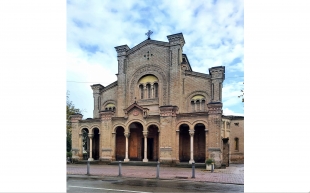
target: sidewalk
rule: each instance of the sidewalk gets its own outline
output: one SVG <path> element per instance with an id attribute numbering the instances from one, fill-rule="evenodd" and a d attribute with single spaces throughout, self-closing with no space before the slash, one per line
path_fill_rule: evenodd
<path id="1" fill-rule="evenodd" d="M 215 169 L 213 173 L 202 168 L 195 168 L 195 178 L 191 178 L 192 176 L 192 168 L 184 168 L 174 167 L 160 166 L 159 179 L 164 180 L 185 180 L 190 181 L 213 182 L 217 183 L 240 184 L 244 184 L 244 164 L 230 164 L 230 166 L 225 169 Z M 95 177 L 99 178 L 108 177 L 117 177 L 119 173 L 119 167 L 116 165 L 90 165 L 90 176 L 86 175 L 87 173 L 87 165 L 81 164 L 67 164 L 67 177 Z M 131 178 L 156 179 L 157 168 L 150 166 L 128 166 L 122 165 L 122 177 Z"/>

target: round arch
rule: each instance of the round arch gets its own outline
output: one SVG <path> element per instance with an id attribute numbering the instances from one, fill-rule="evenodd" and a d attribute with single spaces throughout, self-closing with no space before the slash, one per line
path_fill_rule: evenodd
<path id="1" fill-rule="evenodd" d="M 126 132 L 130 133 L 130 128 L 129 128 L 132 123 L 136 122 L 141 124 L 143 128 L 143 131 L 145 127 L 146 128 L 144 123 L 145 122 L 139 119 L 132 119 L 134 120 L 130 120 L 127 124 L 126 122 L 125 131 Z"/>
<path id="2" fill-rule="evenodd" d="M 119 127 L 123 127 L 125 131 L 125 127 L 127 127 L 123 124 L 119 123 L 112 126 L 113 130 L 112 128 L 112 134 L 115 133 L 116 133 L 116 129 Z"/>
<path id="3" fill-rule="evenodd" d="M 94 134 L 93 130 L 96 128 L 100 131 L 100 129 L 99 125 L 92 125 L 90 128 L 91 133 Z"/>
<path id="4" fill-rule="evenodd" d="M 149 64 L 149 65 L 142 67 L 136 70 L 132 76 L 132 77 L 129 82 L 129 89 L 130 91 L 131 89 L 129 101 L 133 101 L 135 96 L 138 96 L 139 92 L 138 81 L 144 76 L 149 74 L 152 75 L 156 76 L 158 79 L 158 86 L 159 84 L 158 91 L 158 96 L 162 96 L 164 97 L 159 97 L 159 104 L 162 105 L 166 105 L 165 101 L 167 101 L 168 92 L 167 91 L 167 86 L 168 82 L 165 71 L 159 66 L 154 64 Z"/>
<path id="5" fill-rule="evenodd" d="M 194 128 L 197 124 L 203 124 L 207 129 L 208 123 L 209 122 L 201 120 L 197 120 L 193 122 L 193 124 Z"/>
<path id="6" fill-rule="evenodd" d="M 145 127 L 147 130 L 147 132 L 149 128 L 152 124 L 153 125 L 157 126 L 158 130 L 159 133 L 160 131 L 160 124 L 159 126 L 158 122 L 150 122 L 148 123 L 147 123 Z"/>
<path id="7" fill-rule="evenodd" d="M 192 128 L 193 126 L 193 124 L 188 121 L 179 121 L 181 122 L 177 123 L 177 127 L 176 125 L 177 131 L 179 131 L 181 125 L 188 125 L 189 128 Z"/>

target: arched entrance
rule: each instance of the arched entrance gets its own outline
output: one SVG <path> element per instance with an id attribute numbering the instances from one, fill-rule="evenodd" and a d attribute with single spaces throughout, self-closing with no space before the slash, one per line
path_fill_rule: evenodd
<path id="1" fill-rule="evenodd" d="M 120 126 L 116 128 L 116 136 L 115 153 L 115 157 L 116 161 L 123 161 L 125 159 L 126 141 L 124 134 L 124 128 Z"/>
<path id="2" fill-rule="evenodd" d="M 142 161 L 143 157 L 142 158 L 142 154 L 144 150 L 142 147 L 143 142 L 144 138 L 143 133 L 143 128 L 142 124 L 138 122 L 134 122 L 129 125 L 130 134 L 129 139 L 129 159 L 133 161 Z"/>
<path id="3" fill-rule="evenodd" d="M 189 126 L 186 124 L 181 124 L 179 128 L 179 158 L 180 162 L 188 162 L 190 159 L 190 143 Z"/>
<path id="4" fill-rule="evenodd" d="M 194 134 L 194 161 L 197 163 L 204 163 L 205 161 L 205 126 L 203 124 L 199 123 L 195 125 L 194 130 L 195 131 Z"/>
<path id="5" fill-rule="evenodd" d="M 159 140 L 158 127 L 155 125 L 151 125 L 148 127 L 147 142 L 147 159 L 150 161 L 157 161 L 159 157 L 158 155 L 160 154 L 158 153 L 159 147 Z M 144 141 L 142 141 L 142 149 L 144 150 Z M 144 151 L 142 152 L 142 156 L 144 159 Z"/>
<path id="6" fill-rule="evenodd" d="M 93 134 L 92 145 L 92 156 L 94 160 L 99 160 L 100 156 L 100 151 L 99 153 L 100 147 L 99 148 L 100 144 L 100 135 L 99 130 L 98 128 L 94 128 L 93 131 L 94 136 Z"/>

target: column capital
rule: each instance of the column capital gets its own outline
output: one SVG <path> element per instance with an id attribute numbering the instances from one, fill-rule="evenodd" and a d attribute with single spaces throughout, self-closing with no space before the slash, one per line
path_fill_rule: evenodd
<path id="1" fill-rule="evenodd" d="M 189 130 L 189 135 L 192 136 L 194 135 L 194 130 Z"/>
<path id="2" fill-rule="evenodd" d="M 143 132 L 143 136 L 146 138 L 148 134 L 148 132 Z"/>
<path id="3" fill-rule="evenodd" d="M 128 137 L 129 139 L 130 133 L 124 133 L 124 135 L 127 139 Z"/>
<path id="4" fill-rule="evenodd" d="M 93 138 L 94 134 L 88 134 L 89 139 L 90 138 Z"/>

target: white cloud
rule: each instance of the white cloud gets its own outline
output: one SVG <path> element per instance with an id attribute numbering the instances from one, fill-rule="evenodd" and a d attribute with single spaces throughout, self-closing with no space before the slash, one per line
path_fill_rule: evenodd
<path id="1" fill-rule="evenodd" d="M 243 113 L 239 113 L 235 112 L 234 111 L 227 108 L 224 108 L 223 111 L 223 115 L 228 115 L 226 116 L 231 115 L 240 116 L 244 116 L 244 114 Z"/>
<path id="2" fill-rule="evenodd" d="M 67 3 L 67 49 L 68 53 L 67 76 L 67 80 L 91 82 L 96 82 L 106 84 L 111 83 L 116 80 L 117 66 L 117 59 L 114 47 L 126 44 L 131 48 L 146 39 L 145 33 L 150 29 L 154 32 L 150 38 L 161 41 L 168 41 L 166 36 L 177 33 L 182 32 L 186 42 L 183 51 L 188 56 L 193 70 L 198 72 L 207 73 L 209 68 L 213 66 L 226 66 L 226 77 L 234 77 L 234 73 L 243 72 L 243 1 L 231 1 L 219 0 L 213 5 L 213 1 L 187 0 L 183 0 L 176 3 L 172 1 L 159 1 L 153 2 L 129 0 L 121 3 L 112 0 L 100 1 L 78 1 L 74 0 Z M 223 88 L 224 106 L 231 107 L 238 104 L 239 97 L 235 98 L 238 91 L 231 86 Z M 80 48 L 79 44 L 89 45 L 98 47 L 97 53 L 90 53 Z M 241 58 L 240 62 L 235 64 L 231 64 L 235 58 Z M 89 105 L 92 113 L 92 98 Z M 88 85 L 88 89 L 81 92 L 91 92 Z M 73 89 L 71 83 L 68 89 Z M 74 101 L 78 107 L 79 101 Z M 77 26 L 77 23 L 82 27 Z"/>

